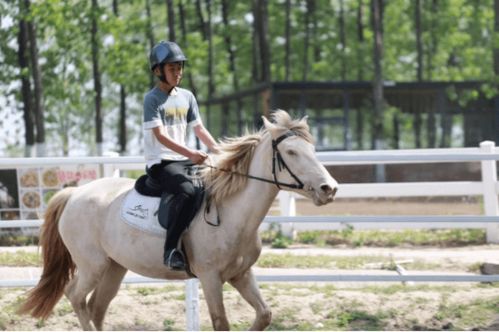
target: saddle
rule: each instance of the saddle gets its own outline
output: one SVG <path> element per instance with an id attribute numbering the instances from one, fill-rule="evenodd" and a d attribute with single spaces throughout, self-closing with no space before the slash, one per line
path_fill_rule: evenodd
<path id="1" fill-rule="evenodd" d="M 170 221 L 164 217 L 167 213 L 168 209 L 171 204 L 176 204 L 174 199 L 175 195 L 167 192 L 163 192 L 160 183 L 147 174 L 144 174 L 137 179 L 135 183 L 135 190 L 142 195 L 152 197 L 160 197 L 160 200 L 158 212 L 158 221 L 163 228 L 168 229 L 169 223 Z M 203 202 L 205 190 L 203 183 L 197 176 L 196 169 L 187 174 L 193 181 L 195 188 L 195 198 L 190 202 L 186 203 L 180 215 L 183 219 L 176 221 L 182 223 L 187 228 L 200 208 Z"/>

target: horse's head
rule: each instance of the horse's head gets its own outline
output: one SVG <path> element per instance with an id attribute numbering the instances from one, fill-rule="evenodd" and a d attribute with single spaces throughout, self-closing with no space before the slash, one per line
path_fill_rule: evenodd
<path id="1" fill-rule="evenodd" d="M 329 173 L 316 157 L 315 150 L 306 117 L 300 120 L 292 120 L 286 111 L 277 111 L 272 115 L 276 123 L 272 123 L 263 117 L 264 125 L 266 129 L 272 137 L 272 146 L 274 158 L 273 165 L 274 178 L 278 184 L 283 189 L 290 189 L 306 196 L 313 200 L 315 205 L 323 205 L 333 201 L 334 197 L 338 188 L 338 183 Z"/>

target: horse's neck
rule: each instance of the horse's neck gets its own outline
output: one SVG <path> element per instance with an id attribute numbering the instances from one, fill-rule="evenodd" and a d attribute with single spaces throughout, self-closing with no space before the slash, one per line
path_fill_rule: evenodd
<path id="1" fill-rule="evenodd" d="M 246 234 L 256 233 L 262 221 L 276 197 L 279 189 L 273 184 L 251 179 L 248 179 L 246 187 L 227 202 L 226 208 L 231 211 L 231 218 L 239 229 L 243 229 Z M 270 147 L 269 139 L 264 138 L 256 149 L 248 171 L 251 175 L 268 179 L 272 179 L 271 165 L 272 151 Z"/>

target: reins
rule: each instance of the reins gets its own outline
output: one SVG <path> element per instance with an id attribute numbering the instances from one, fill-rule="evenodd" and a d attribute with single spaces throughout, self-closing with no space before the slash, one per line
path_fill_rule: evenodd
<path id="1" fill-rule="evenodd" d="M 255 180 L 276 185 L 280 190 L 282 186 L 293 189 L 301 189 L 305 186 L 294 173 L 289 168 L 282 157 L 277 147 L 285 139 L 292 136 L 296 136 L 296 132 L 289 131 L 284 134 L 275 140 L 272 140 L 273 157 L 272 158 L 272 169 L 273 179 L 269 179 L 261 177 L 243 173 L 206 164 L 201 166 L 210 168 Z M 286 169 L 291 176 L 298 182 L 293 184 L 278 181 L 277 179 L 276 164 L 279 171 Z M 215 223 L 208 220 L 207 216 L 210 212 L 211 202 L 211 197 L 208 195 L 204 216 L 205 222 L 212 226 L 220 226 L 220 220 L 218 215 Z"/>

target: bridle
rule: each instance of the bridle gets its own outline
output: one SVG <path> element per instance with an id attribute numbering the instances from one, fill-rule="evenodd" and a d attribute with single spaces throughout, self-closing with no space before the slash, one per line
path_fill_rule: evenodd
<path id="1" fill-rule="evenodd" d="M 279 144 L 288 137 L 297 136 L 297 134 L 291 130 L 272 141 L 272 170 L 273 180 L 269 179 L 242 173 L 226 169 L 219 168 L 211 165 L 204 165 L 207 167 L 230 173 L 236 175 L 276 185 L 279 189 L 283 189 L 280 187 L 285 187 L 293 189 L 303 189 L 304 185 L 294 173 L 289 168 L 282 157 L 278 147 Z M 296 183 L 285 183 L 277 180 L 277 175 L 276 168 L 278 168 L 280 173 L 285 168 L 291 176 L 296 180 Z M 212 222 L 208 220 L 207 216 L 210 212 L 211 202 L 211 197 L 208 196 L 204 214 L 205 222 L 212 226 L 219 226 L 221 222 L 217 214 L 217 222 Z"/>
<path id="2" fill-rule="evenodd" d="M 230 170 L 218 168 L 211 165 L 207 165 L 207 167 L 218 170 L 231 173 L 237 175 L 260 181 L 275 184 L 279 189 L 283 189 L 280 187 L 285 187 L 293 189 L 304 189 L 304 184 L 300 180 L 291 170 L 285 162 L 280 153 L 278 146 L 282 141 L 289 137 L 296 136 L 298 135 L 295 132 L 290 130 L 276 139 L 272 141 L 272 155 L 273 153 L 272 162 L 272 170 L 273 180 L 265 178 L 242 173 Z M 286 183 L 278 181 L 277 176 L 277 167 L 280 173 L 285 168 L 288 172 L 297 183 Z"/>

